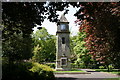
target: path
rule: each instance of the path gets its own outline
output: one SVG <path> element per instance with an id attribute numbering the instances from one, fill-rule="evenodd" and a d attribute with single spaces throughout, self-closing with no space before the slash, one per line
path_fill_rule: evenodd
<path id="1" fill-rule="evenodd" d="M 55 76 L 57 79 L 58 80 L 104 80 L 106 78 L 116 78 L 120 77 L 120 76 L 117 75 L 104 72 L 95 72 L 90 69 L 81 69 L 83 70 L 91 72 L 91 74 L 55 74 Z"/>

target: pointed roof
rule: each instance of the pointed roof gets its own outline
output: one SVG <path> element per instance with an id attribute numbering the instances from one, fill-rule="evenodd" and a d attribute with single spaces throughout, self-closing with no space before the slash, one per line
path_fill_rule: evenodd
<path id="1" fill-rule="evenodd" d="M 63 14 L 60 19 L 60 22 L 68 22 L 68 21 L 65 16 L 64 14 Z"/>

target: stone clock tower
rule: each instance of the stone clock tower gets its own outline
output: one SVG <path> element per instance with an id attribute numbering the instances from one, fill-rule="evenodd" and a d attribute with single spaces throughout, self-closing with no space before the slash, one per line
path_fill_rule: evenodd
<path id="1" fill-rule="evenodd" d="M 57 24 L 57 29 L 56 36 L 57 34 L 57 38 L 56 42 L 57 40 L 56 45 L 57 45 L 56 48 L 56 70 L 70 70 L 70 45 L 69 34 L 70 36 L 69 27 L 69 23 L 65 17 L 66 16 L 62 15 L 58 23 Z"/>

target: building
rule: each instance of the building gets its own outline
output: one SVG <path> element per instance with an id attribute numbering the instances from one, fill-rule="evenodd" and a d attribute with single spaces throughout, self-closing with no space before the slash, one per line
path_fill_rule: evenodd
<path id="1" fill-rule="evenodd" d="M 67 19 L 66 19 L 64 15 L 62 15 L 58 23 L 57 24 L 57 29 L 56 36 L 57 34 L 56 47 L 56 70 L 70 70 L 70 40 L 69 36 L 70 34 L 69 27 L 69 23 Z"/>

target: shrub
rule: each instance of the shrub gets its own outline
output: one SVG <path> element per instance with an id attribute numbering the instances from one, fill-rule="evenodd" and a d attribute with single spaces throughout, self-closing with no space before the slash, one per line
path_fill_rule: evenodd
<path id="1" fill-rule="evenodd" d="M 104 69 L 106 67 L 102 66 L 99 66 L 99 69 Z"/>
<path id="2" fill-rule="evenodd" d="M 85 64 L 84 63 L 80 63 L 79 69 L 80 68 L 86 68 Z"/>
<path id="3" fill-rule="evenodd" d="M 71 63 L 71 68 L 86 68 L 84 64 L 84 63 L 77 64 L 75 63 Z"/>
<path id="4" fill-rule="evenodd" d="M 115 68 L 114 67 L 111 63 L 111 65 L 109 65 L 109 69 L 111 70 Z"/>
<path id="5" fill-rule="evenodd" d="M 46 63 L 47 66 L 51 66 L 50 67 L 55 69 L 56 66 L 55 63 Z"/>
<path id="6" fill-rule="evenodd" d="M 24 80 L 24 78 L 31 80 L 31 76 L 32 78 L 31 73 L 31 72 L 27 69 L 32 68 L 32 63 L 26 63 L 22 62 L 24 63 L 8 63 L 10 64 L 7 63 L 2 65 L 2 80 L 9 80 L 7 79 L 14 80 Z"/>
<path id="7" fill-rule="evenodd" d="M 35 72 L 35 76 L 37 73 L 38 77 L 37 79 L 41 79 L 42 78 L 44 80 L 54 80 L 55 78 L 54 79 L 53 68 L 52 70 L 49 66 L 37 63 L 33 63 L 33 67 L 29 70 L 32 71 L 34 74 Z"/>
<path id="8" fill-rule="evenodd" d="M 71 63 L 71 68 L 76 68 L 76 64 L 75 63 Z"/>
<path id="9" fill-rule="evenodd" d="M 18 62 L 20 63 L 5 64 L 3 66 L 3 73 L 2 80 L 6 80 L 10 79 L 11 80 L 42 80 L 40 79 L 45 80 L 54 80 L 54 78 L 55 80 L 54 75 L 52 71 L 54 70 L 49 67 L 48 66 L 37 63 L 23 62 Z"/>

